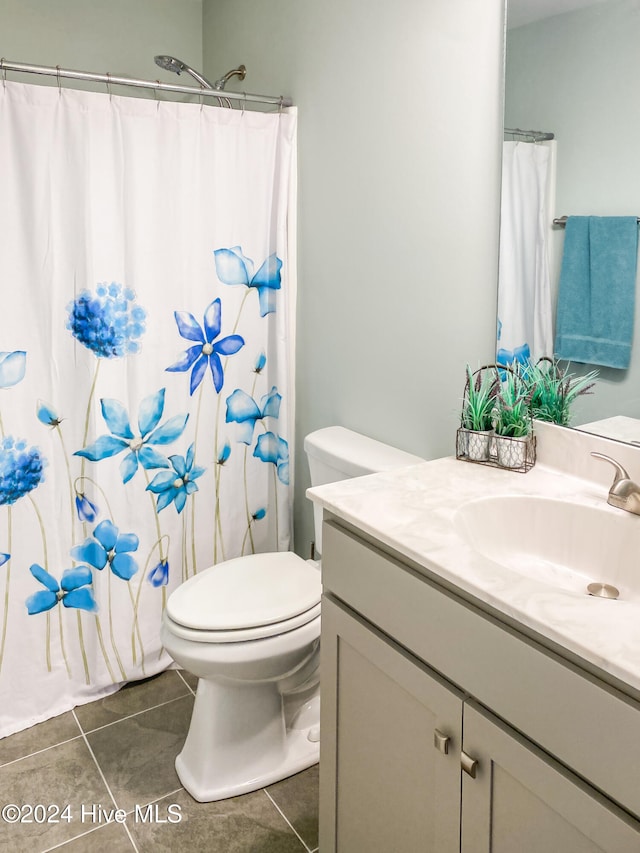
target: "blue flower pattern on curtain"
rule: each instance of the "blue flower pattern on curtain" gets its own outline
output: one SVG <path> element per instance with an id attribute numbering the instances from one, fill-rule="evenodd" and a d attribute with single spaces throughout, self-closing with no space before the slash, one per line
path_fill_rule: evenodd
<path id="1" fill-rule="evenodd" d="M 190 394 L 192 395 L 204 378 L 207 366 L 210 368 L 215 389 L 218 394 L 223 386 L 223 371 L 220 355 L 233 355 L 245 344 L 243 338 L 238 335 L 231 335 L 213 343 L 219 335 L 221 327 L 221 299 L 216 299 L 205 309 L 203 329 L 191 313 L 180 311 L 175 311 L 175 319 L 181 336 L 185 339 L 199 341 L 196 345 L 189 348 L 173 366 L 167 367 L 166 371 L 183 372 L 193 367 L 190 379 Z"/>
<path id="2" fill-rule="evenodd" d="M 111 624 L 112 595 L 110 578 L 105 594 L 96 587 L 96 574 L 107 568 L 109 575 L 128 585 L 143 565 L 149 590 L 160 589 L 164 609 L 169 578 L 170 537 L 161 530 L 159 513 L 171 506 L 181 515 L 198 490 L 197 480 L 210 472 L 196 461 L 196 447 L 203 439 L 199 432 L 200 398 L 195 408 L 194 438 L 183 453 L 164 454 L 163 449 L 182 440 L 192 412 L 165 413 L 167 387 L 149 393 L 139 404 L 135 426 L 123 402 L 112 398 L 95 399 L 101 361 L 132 358 L 140 351 L 148 317 L 132 289 L 115 282 L 83 291 L 68 304 L 66 327 L 72 337 L 95 357 L 94 372 L 85 411 L 84 442 L 66 461 L 75 516 L 82 529 L 97 521 L 90 535 L 79 542 L 74 522 L 68 550 L 69 567 L 63 569 L 58 580 L 46 564 L 32 563 L 29 570 L 38 585 L 24 603 L 25 618 L 46 616 L 43 663 L 50 672 L 54 645 L 58 646 L 69 678 L 73 672 L 64 640 L 71 627 L 60 615 L 56 630 L 48 614 L 59 605 L 76 612 L 76 628 L 87 685 L 92 677 L 86 643 L 86 629 L 79 610 L 94 617 L 102 657 L 113 681 L 126 680 L 128 664 L 111 627 L 106 643 L 101 615 Z M 243 299 L 232 334 L 223 334 L 223 301 L 217 297 L 205 308 L 202 325 L 189 310 L 174 310 L 174 318 L 180 338 L 196 342 L 164 370 L 169 373 L 189 373 L 189 397 L 200 389 L 208 369 L 211 376 L 211 391 L 218 397 L 217 410 L 220 416 L 226 361 L 248 344 L 237 331 L 245 303 Z M 255 358 L 250 389 L 235 388 L 226 397 L 226 423 L 238 426 L 235 440 L 244 452 L 244 471 L 250 458 L 272 465 L 275 479 L 288 485 L 288 443 L 272 429 L 279 418 L 282 396 L 275 386 L 257 402 L 252 395 L 268 361 L 262 349 Z M 150 493 L 158 536 L 149 554 L 135 557 L 140 541 L 136 532 L 121 533 L 112 518 L 111 499 L 87 472 L 87 463 L 100 464 L 122 455 L 118 470 L 124 487 L 128 489 L 140 469 L 145 476 L 144 490 Z M 44 481 L 47 462 L 40 450 L 24 439 L 5 434 L 0 411 L 0 505 L 12 507 L 25 498 L 31 501 L 43 537 L 40 548 L 46 555 L 48 531 L 31 493 Z M 276 311 L 275 293 L 281 288 L 282 262 L 272 254 L 253 275 L 253 263 L 238 247 L 214 251 L 216 270 L 221 283 L 242 285 L 258 294 L 259 315 L 263 318 Z M 219 440 L 219 422 L 215 422 L 215 454 L 214 561 L 224 558 L 220 471 L 233 453 L 232 442 Z M 28 351 L 0 352 L 0 389 L 12 389 L 26 376 Z M 131 663 L 145 673 L 145 652 L 137 619 L 144 586 L 131 593 Z M 253 530 L 267 515 L 267 506 L 251 506 L 250 486 L 245 475 L 244 496 L 246 522 L 240 553 L 255 550 Z M 5 651 L 11 587 L 11 552 L 0 551 L 0 567 L 4 567 L 4 611 L 0 616 L 0 678 Z M 36 420 L 58 434 L 64 452 L 64 416 L 54 405 L 39 399 L 35 403 Z M 89 440 L 90 426 L 97 408 L 108 431 Z M 183 552 L 183 579 L 198 571 L 194 550 L 190 562 Z M 74 458 L 80 462 L 79 474 L 73 479 L 71 465 Z M 274 492 L 274 512 L 277 518 L 277 488 Z M 263 430 L 254 441 L 257 424 Z M 192 536 L 196 535 L 192 514 Z"/>

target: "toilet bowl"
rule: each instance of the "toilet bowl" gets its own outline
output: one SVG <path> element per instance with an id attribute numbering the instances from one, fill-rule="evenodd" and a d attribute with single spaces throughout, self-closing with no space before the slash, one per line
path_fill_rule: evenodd
<path id="1" fill-rule="evenodd" d="M 169 596 L 161 628 L 161 642 L 174 661 L 199 678 L 192 718 L 187 738 L 175 764 L 181 783 L 197 801 L 214 801 L 256 790 L 305 769 L 319 760 L 319 651 L 321 582 L 320 563 L 304 560 L 289 551 L 239 557 L 220 563 L 187 580 Z M 313 486 L 419 463 L 422 459 L 336 425 L 315 431 L 304 439 Z M 316 551 L 321 554 L 322 508 L 314 505 Z"/>
<path id="2" fill-rule="evenodd" d="M 191 724 L 185 744 L 176 761 L 176 771 L 185 789 L 198 801 L 213 801 L 256 790 L 311 766 L 319 760 L 319 655 L 321 583 L 319 565 L 289 552 L 251 555 L 226 561 L 204 571 L 185 582 L 170 596 L 162 622 L 161 641 L 172 659 L 199 678 Z"/>

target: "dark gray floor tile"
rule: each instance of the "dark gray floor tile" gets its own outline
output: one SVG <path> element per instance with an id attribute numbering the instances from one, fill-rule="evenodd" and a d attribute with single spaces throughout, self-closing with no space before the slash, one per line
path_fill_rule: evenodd
<path id="1" fill-rule="evenodd" d="M 273 785 L 266 788 L 269 794 L 308 847 L 312 849 L 318 846 L 319 764 Z"/>
<path id="2" fill-rule="evenodd" d="M 105 809 L 113 809 L 113 804 L 84 740 L 79 738 L 7 765 L 0 768 L 0 788 L 3 804 L 14 803 L 19 806 L 41 804 L 45 806 L 56 805 L 61 809 L 68 804 L 69 808 L 67 815 L 47 809 L 44 815 L 34 811 L 33 816 L 37 820 L 32 823 L 8 823 L 4 820 L 0 821 L 0 849 L 17 853 L 36 853 L 76 836 L 91 828 L 91 822 L 82 823 L 82 806 L 94 804 Z M 39 818 L 47 817 L 47 822 L 36 822 Z"/>
<path id="3" fill-rule="evenodd" d="M 304 853 L 304 847 L 264 791 L 216 803 L 202 804 L 195 802 L 181 787 L 174 768 L 175 757 L 182 747 L 190 722 L 193 700 L 184 683 L 197 687 L 197 679 L 189 673 L 170 670 L 149 680 L 134 683 L 116 694 L 77 709 L 92 749 L 119 806 L 128 811 L 127 825 L 141 853 L 181 850 L 208 853 Z M 12 792 L 5 802 L 71 805 L 71 821 L 54 824 L 0 824 L 0 850 L 35 853 L 62 844 L 61 853 L 127 853 L 134 849 L 125 828 L 117 823 L 96 827 L 89 810 L 93 802 L 108 811 L 114 806 L 91 756 L 70 712 L 0 741 L 0 761 L 14 762 L 0 767 L 0 792 Z M 317 848 L 318 794 L 318 766 L 269 787 L 269 794 L 310 850 Z M 180 823 L 169 822 L 168 804 L 180 806 Z M 147 803 L 158 800 L 148 812 Z M 82 823 L 82 806 L 86 817 Z"/>
<path id="4" fill-rule="evenodd" d="M 192 690 L 196 691 L 199 679 L 198 677 L 189 672 L 185 670 L 180 670 L 179 674 L 186 682 Z"/>
<path id="5" fill-rule="evenodd" d="M 31 754 L 38 751 L 82 735 L 71 712 L 67 712 L 44 722 L 35 725 L 30 728 L 4 738 L 0 740 L 0 765 Z"/>
<path id="6" fill-rule="evenodd" d="M 56 849 L 56 853 L 132 853 L 135 849 L 129 836 L 124 827 L 118 823 L 111 823 L 89 832 L 85 835 L 80 836 Z"/>
<path id="7" fill-rule="evenodd" d="M 174 766 L 175 758 L 184 743 L 190 722 L 194 697 L 190 694 L 184 697 L 120 721 L 111 726 L 91 732 L 87 737 L 99 765 L 119 807 L 128 811 L 139 805 L 163 796 L 181 787 Z"/>
<path id="8" fill-rule="evenodd" d="M 173 853 L 177 851 L 192 851 L 196 853 L 303 853 L 304 847 L 263 791 L 213 803 L 197 803 L 183 790 L 158 803 L 159 814 L 165 816 L 169 803 L 181 808 L 181 819 L 179 823 L 132 823 L 130 818 L 128 825 L 141 853 Z"/>
<path id="9" fill-rule="evenodd" d="M 130 683 L 117 692 L 97 701 L 76 708 L 75 712 L 82 728 L 86 732 L 117 721 L 131 715 L 187 694 L 188 690 L 180 677 L 175 670 L 169 670 L 146 680 Z"/>

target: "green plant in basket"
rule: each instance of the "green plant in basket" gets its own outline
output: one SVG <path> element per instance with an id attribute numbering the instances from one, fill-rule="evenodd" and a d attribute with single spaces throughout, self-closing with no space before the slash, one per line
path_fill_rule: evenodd
<path id="1" fill-rule="evenodd" d="M 517 438 L 529 435 L 531 428 L 530 404 L 534 388 L 523 381 L 522 376 L 518 373 L 508 370 L 496 397 L 494 426 L 497 435 Z"/>
<path id="2" fill-rule="evenodd" d="M 466 368 L 467 376 L 461 421 L 461 426 L 465 429 L 473 431 L 486 431 L 493 429 L 493 415 L 499 384 L 497 373 L 488 373 L 482 369 L 476 372 L 475 377 L 468 364 Z"/>
<path id="3" fill-rule="evenodd" d="M 568 366 L 562 369 L 557 360 L 543 358 L 535 364 L 528 364 L 523 368 L 522 373 L 526 382 L 531 389 L 531 416 L 536 419 L 565 426 L 569 425 L 572 413 L 571 409 L 578 396 L 591 393 L 598 375 L 598 370 L 591 371 L 581 377 L 568 372 Z"/>

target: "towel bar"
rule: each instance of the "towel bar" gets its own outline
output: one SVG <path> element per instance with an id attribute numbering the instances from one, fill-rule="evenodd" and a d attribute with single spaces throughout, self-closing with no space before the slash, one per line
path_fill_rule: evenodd
<path id="1" fill-rule="evenodd" d="M 566 226 L 567 221 L 568 217 L 566 216 L 561 216 L 563 217 L 555 218 L 553 220 L 553 225 L 561 226 L 562 227 Z M 637 217 L 637 221 L 640 225 L 640 217 Z"/>

